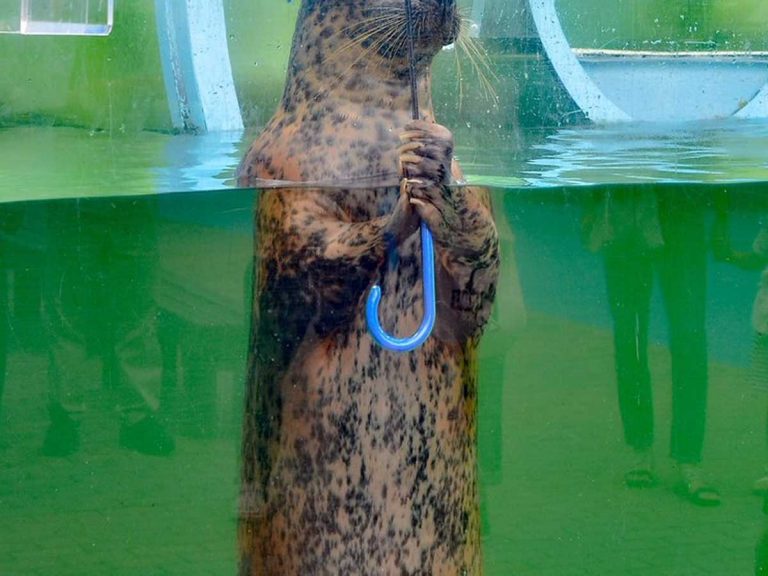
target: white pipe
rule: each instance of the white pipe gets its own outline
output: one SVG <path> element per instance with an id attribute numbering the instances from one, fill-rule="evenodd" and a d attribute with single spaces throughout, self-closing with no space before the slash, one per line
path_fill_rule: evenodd
<path id="1" fill-rule="evenodd" d="M 563 84 L 573 99 L 590 120 L 597 122 L 610 122 L 627 121 L 632 118 L 606 97 L 585 71 L 574 54 L 565 36 L 556 11 L 554 0 L 530 0 L 531 11 L 540 39 L 548 57 Z"/>

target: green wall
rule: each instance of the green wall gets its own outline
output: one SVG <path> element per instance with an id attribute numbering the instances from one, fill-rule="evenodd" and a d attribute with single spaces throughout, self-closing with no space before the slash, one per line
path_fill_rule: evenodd
<path id="1" fill-rule="evenodd" d="M 225 0 L 230 56 L 236 88 L 246 126 L 258 125 L 270 117 L 277 105 L 282 92 L 285 74 L 299 1 L 289 3 L 285 0 Z"/>
<path id="2" fill-rule="evenodd" d="M 768 20 L 768 2 L 760 0 L 558 0 L 556 4 L 564 30 L 572 45 L 588 48 L 667 50 L 768 50 L 768 40 L 765 35 L 765 24 Z"/>
<path id="3" fill-rule="evenodd" d="M 33 124 L 74 126 L 115 131 L 171 130 L 157 39 L 153 0 L 133 0 L 129 2 L 116 2 L 114 30 L 109 37 L 71 37 L 0 35 L 0 124 Z M 280 95 L 298 3 L 270 0 L 226 0 L 225 4 L 233 72 L 247 123 L 259 122 L 271 113 Z"/>
<path id="4" fill-rule="evenodd" d="M 7 35 L 0 36 L 0 60 L 3 73 L 0 77 L 0 123 L 58 124 L 118 131 L 130 131 L 144 129 L 170 129 L 170 124 L 163 84 L 154 18 L 154 2 L 149 0 L 116 3 L 114 31 L 109 37 L 58 37 Z"/>

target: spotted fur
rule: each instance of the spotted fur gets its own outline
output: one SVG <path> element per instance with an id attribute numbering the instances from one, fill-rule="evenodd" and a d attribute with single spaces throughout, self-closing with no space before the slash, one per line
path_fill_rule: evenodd
<path id="1" fill-rule="evenodd" d="M 278 111 L 244 158 L 238 173 L 242 186 L 263 178 L 299 181 L 344 181 L 376 175 L 394 182 L 406 176 L 409 185 L 358 189 L 281 189 L 261 192 L 258 204 L 253 314 L 243 444 L 243 474 L 239 541 L 242 575 L 477 575 L 481 572 L 476 464 L 476 383 L 475 348 L 494 298 L 498 264 L 498 241 L 485 190 L 448 188 L 450 174 L 458 175 L 450 131 L 433 122 L 428 65 L 440 46 L 456 35 L 458 23 L 452 1 L 414 0 L 417 61 L 422 119 L 411 122 L 406 53 L 401 35 L 391 27 L 405 22 L 401 0 L 305 0 L 299 13 L 284 96 Z M 364 302 L 371 285 L 378 281 L 384 290 L 380 316 L 385 330 L 400 335 L 412 334 L 421 322 L 422 306 L 419 219 L 426 220 L 435 238 L 438 267 L 438 320 L 433 334 L 421 348 L 409 353 L 387 352 L 372 340 L 365 323 Z"/>

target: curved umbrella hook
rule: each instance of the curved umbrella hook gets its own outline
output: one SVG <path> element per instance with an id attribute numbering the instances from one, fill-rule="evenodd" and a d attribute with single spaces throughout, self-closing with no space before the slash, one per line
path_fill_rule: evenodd
<path id="1" fill-rule="evenodd" d="M 424 300 L 424 315 L 421 325 L 411 337 L 399 338 L 389 335 L 382 329 L 378 316 L 378 308 L 381 298 L 381 288 L 377 285 L 373 285 L 366 304 L 366 314 L 369 330 L 375 339 L 382 347 L 394 351 L 410 351 L 421 345 L 430 335 L 435 323 L 436 314 L 435 273 L 434 251 L 432 235 L 425 223 L 421 222 L 422 250 L 422 269 Z M 411 0 L 404 0 L 406 16 L 406 33 L 408 45 L 412 116 L 415 120 L 419 118 L 418 96 L 414 56 L 413 35 L 413 21 Z"/>
<path id="2" fill-rule="evenodd" d="M 392 351 L 403 352 L 413 350 L 421 345 L 430 335 L 435 323 L 436 315 L 435 261 L 432 235 L 423 221 L 421 227 L 423 278 L 424 304 L 424 316 L 420 326 L 411 337 L 399 338 L 386 333 L 381 326 L 378 315 L 378 307 L 382 297 L 380 285 L 374 285 L 369 294 L 366 304 L 366 314 L 369 330 L 376 341 L 383 347 Z"/>

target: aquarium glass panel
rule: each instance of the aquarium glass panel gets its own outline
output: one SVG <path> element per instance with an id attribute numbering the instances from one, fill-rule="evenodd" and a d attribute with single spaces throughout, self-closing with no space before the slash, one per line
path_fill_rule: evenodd
<path id="1" fill-rule="evenodd" d="M 157 0 L 108 1 L 0 0 L 0 576 L 427 574 L 482 576 L 727 576 L 768 573 L 768 4 L 761 0 L 457 0 L 461 25 L 427 41 L 426 29 L 452 14 L 452 1 L 410 0 L 417 14 L 439 15 L 414 26 L 415 58 L 430 69 L 430 94 L 417 77 L 419 111 L 445 128 L 405 129 L 412 115 L 405 6 L 394 0 Z M 370 338 L 366 304 L 374 284 L 383 288 L 377 315 L 386 333 L 405 337 L 418 329 L 424 308 L 419 226 L 429 220 L 435 245 L 437 323 L 424 344 L 410 352 L 388 352 Z M 293 35 L 303 10 L 315 9 L 317 37 Z"/>

